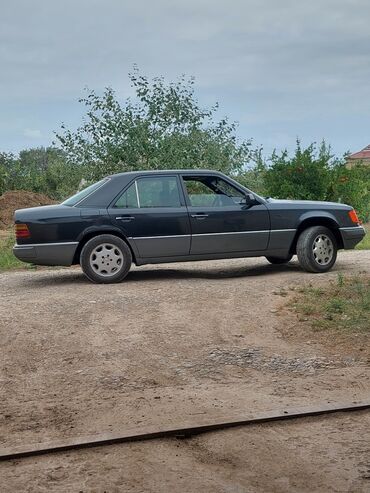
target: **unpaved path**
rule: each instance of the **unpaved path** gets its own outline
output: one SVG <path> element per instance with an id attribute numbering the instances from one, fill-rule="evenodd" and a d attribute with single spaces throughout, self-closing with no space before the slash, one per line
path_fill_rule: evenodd
<path id="1" fill-rule="evenodd" d="M 305 283 L 324 283 L 342 273 L 370 272 L 370 251 L 341 252 L 335 271 L 328 274 L 314 275 L 303 273 L 296 262 L 283 266 L 271 266 L 263 259 L 250 259 L 141 267 L 134 269 L 123 284 L 105 286 L 89 284 L 78 269 L 7 273 L 0 275 L 0 334 L 2 343 L 0 421 L 1 446 L 48 441 L 57 439 L 158 426 L 167 427 L 251 415 L 255 412 L 331 402 L 349 402 L 370 398 L 370 373 L 368 339 L 360 335 L 335 342 L 333 335 L 315 334 L 283 306 L 289 300 L 278 295 L 282 287 L 293 289 Z M 353 415 L 341 415 L 290 423 L 266 425 L 217 433 L 185 441 L 167 440 L 89 450 L 0 464 L 0 490 L 5 492 L 22 491 L 98 492 L 129 491 L 175 492 L 368 491 L 370 487 L 370 418 L 368 413 Z"/>

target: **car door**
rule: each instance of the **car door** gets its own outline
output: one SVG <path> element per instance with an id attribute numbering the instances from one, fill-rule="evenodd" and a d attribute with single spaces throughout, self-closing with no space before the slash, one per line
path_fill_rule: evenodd
<path id="1" fill-rule="evenodd" d="M 191 237 L 190 232 L 190 224 L 184 197 L 178 175 L 153 175 L 138 177 L 125 189 L 108 211 L 113 223 L 120 228 L 125 236 L 134 243 L 141 258 L 152 258 L 189 255 Z"/>
<path id="2" fill-rule="evenodd" d="M 182 179 L 188 207 L 191 227 L 192 239 L 190 251 L 191 255 L 206 254 L 232 253 L 254 251 L 262 251 L 266 249 L 268 244 L 270 231 L 270 218 L 266 206 L 257 200 L 249 203 L 245 192 L 217 175 L 194 174 L 194 175 L 183 174 Z"/>

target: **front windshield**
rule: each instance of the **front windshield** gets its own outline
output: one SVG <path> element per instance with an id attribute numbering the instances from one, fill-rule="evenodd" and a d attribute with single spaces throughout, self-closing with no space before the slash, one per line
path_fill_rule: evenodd
<path id="1" fill-rule="evenodd" d="M 94 184 L 93 184 L 77 193 L 69 198 L 62 202 L 62 205 L 73 206 L 75 205 L 83 199 L 99 188 L 105 183 L 109 180 L 106 178 Z"/>

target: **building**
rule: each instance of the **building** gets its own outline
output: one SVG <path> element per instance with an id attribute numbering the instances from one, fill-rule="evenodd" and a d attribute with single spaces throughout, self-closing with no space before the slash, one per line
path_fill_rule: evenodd
<path id="1" fill-rule="evenodd" d="M 349 168 L 356 164 L 365 164 L 370 166 L 370 145 L 369 145 L 365 147 L 365 148 L 358 152 L 356 152 L 348 156 L 346 163 L 346 166 Z"/>

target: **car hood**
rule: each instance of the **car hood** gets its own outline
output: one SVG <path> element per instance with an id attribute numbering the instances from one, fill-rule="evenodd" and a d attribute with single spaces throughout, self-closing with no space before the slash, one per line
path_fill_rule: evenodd
<path id="1" fill-rule="evenodd" d="M 349 210 L 353 208 L 346 204 L 333 202 L 323 201 L 298 200 L 291 200 L 281 199 L 267 198 L 267 204 L 276 205 L 298 207 L 302 208 L 323 209 L 334 208 L 338 209 Z"/>

